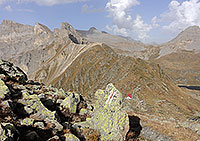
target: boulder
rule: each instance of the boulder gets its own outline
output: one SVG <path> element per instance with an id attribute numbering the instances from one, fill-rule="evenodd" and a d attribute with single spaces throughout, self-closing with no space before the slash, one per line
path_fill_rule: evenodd
<path id="1" fill-rule="evenodd" d="M 28 121 L 37 120 L 42 120 L 46 123 L 48 128 L 52 129 L 54 133 L 55 133 L 62 130 L 63 128 L 63 126 L 58 122 L 55 113 L 56 115 L 56 111 L 53 111 L 53 112 L 47 109 L 42 103 L 38 97 L 38 95 L 30 95 L 27 93 L 23 93 L 23 98 L 18 100 L 18 102 L 26 106 L 23 108 L 27 111 L 26 112 L 30 114 L 31 120 L 25 120 L 24 123 L 31 123 Z"/>
<path id="2" fill-rule="evenodd" d="M 84 122 L 77 123 L 72 126 L 75 128 L 89 128 L 95 129 L 100 132 L 101 138 L 101 140 L 125 140 L 126 135 L 129 129 L 129 119 L 127 113 L 123 111 L 122 102 L 123 98 L 121 93 L 115 88 L 113 84 L 109 84 L 108 86 L 107 84 L 106 90 L 98 90 L 95 94 L 97 100 L 95 106 L 93 114 L 91 118 L 86 118 L 88 119 Z"/>
<path id="3" fill-rule="evenodd" d="M 60 140 L 58 136 L 53 136 L 53 137 L 48 139 L 47 141 L 60 141 Z"/>
<path id="4" fill-rule="evenodd" d="M 70 113 L 76 113 L 78 104 L 79 104 L 80 100 L 80 95 L 76 93 L 69 92 L 68 94 L 69 96 L 64 99 L 60 106 L 60 109 L 61 111 L 66 110 L 68 109 Z"/>

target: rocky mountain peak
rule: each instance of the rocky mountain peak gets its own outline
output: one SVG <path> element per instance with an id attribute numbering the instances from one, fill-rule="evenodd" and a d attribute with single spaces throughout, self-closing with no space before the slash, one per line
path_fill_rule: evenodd
<path id="1" fill-rule="evenodd" d="M 81 37 L 81 35 L 72 27 L 73 26 L 68 23 L 68 22 L 65 22 L 61 23 L 61 25 L 60 32 L 63 37 L 68 36 L 72 41 L 73 42 L 76 44 L 83 44 L 87 43 L 87 41 Z"/>
<path id="2" fill-rule="evenodd" d="M 88 31 L 89 34 L 91 34 L 95 32 L 99 32 L 98 31 L 95 27 L 91 27 Z"/>
<path id="3" fill-rule="evenodd" d="M 3 20 L 1 24 L 7 25 L 10 24 L 15 24 L 17 23 L 11 20 Z"/>
<path id="4" fill-rule="evenodd" d="M 198 26 L 191 26 L 185 29 L 185 30 L 178 34 L 178 35 L 173 41 L 188 40 L 198 40 L 200 35 L 200 27 Z"/>
<path id="5" fill-rule="evenodd" d="M 72 32 L 76 32 L 74 28 L 71 26 L 73 25 L 71 25 L 67 22 L 63 22 L 62 21 L 60 30 L 64 30 Z"/>
<path id="6" fill-rule="evenodd" d="M 52 32 L 48 27 L 39 23 L 36 23 L 34 27 L 34 33 L 37 34 L 46 33 L 47 34 Z"/>

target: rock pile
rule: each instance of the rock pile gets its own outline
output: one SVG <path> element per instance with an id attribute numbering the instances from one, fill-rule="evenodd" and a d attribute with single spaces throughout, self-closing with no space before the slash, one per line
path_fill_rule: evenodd
<path id="1" fill-rule="evenodd" d="M 6 61 L 0 60 L 0 140 L 40 140 L 56 141 L 61 140 L 123 140 L 127 140 L 127 133 L 129 133 L 129 139 L 131 139 L 130 134 L 131 130 L 134 125 L 130 124 L 131 122 L 126 112 L 124 111 L 122 106 L 123 98 L 120 92 L 110 83 L 105 90 L 98 90 L 95 95 L 97 99 L 95 106 L 87 103 L 80 94 L 69 92 L 65 92 L 61 89 L 57 89 L 50 86 L 48 87 L 43 84 L 29 80 L 28 80 L 26 75 L 21 69 Z M 136 136 L 132 136 L 132 138 L 137 138 Z"/>

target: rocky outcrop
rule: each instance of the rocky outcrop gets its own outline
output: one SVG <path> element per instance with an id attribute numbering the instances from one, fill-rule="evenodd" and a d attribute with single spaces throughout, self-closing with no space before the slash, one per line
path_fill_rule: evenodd
<path id="1" fill-rule="evenodd" d="M 80 35 L 69 23 L 65 22 L 64 22 L 62 23 L 61 24 L 60 33 L 61 33 L 63 37 L 68 36 L 72 41 L 73 42 L 76 44 L 83 44 L 87 43 L 87 40 L 86 40 L 80 36 Z"/>
<path id="2" fill-rule="evenodd" d="M 0 67 L 0 140 L 28 140 L 32 141 L 37 140 L 50 140 L 48 141 L 57 140 L 78 140 L 108 140 L 112 139 L 117 140 L 125 140 L 127 133 L 133 124 L 129 124 L 129 117 L 122 107 L 123 103 L 123 98 L 120 92 L 115 88 L 113 84 L 108 85 L 105 91 L 100 90 L 96 92 L 97 100 L 95 106 L 88 104 L 81 95 L 73 92 L 65 92 L 61 89 L 57 89 L 53 87 L 48 87 L 41 83 L 28 80 L 26 74 L 21 69 L 6 61 L 1 60 Z M 86 122 L 88 126 L 81 129 L 78 125 Z M 133 138 L 139 137 L 137 136 Z"/>
<path id="3" fill-rule="evenodd" d="M 94 111 L 91 118 L 87 119 L 85 122 L 77 123 L 73 125 L 76 129 L 76 127 L 83 128 L 88 128 L 90 127 L 99 131 L 101 135 L 101 140 L 116 140 L 116 139 L 120 140 L 124 140 L 126 139 L 126 135 L 129 129 L 129 118 L 124 109 L 122 108 L 123 98 L 121 94 L 113 85 L 114 84 L 111 84 L 107 85 L 106 90 L 99 90 L 95 93 L 96 99 L 94 110 Z"/>

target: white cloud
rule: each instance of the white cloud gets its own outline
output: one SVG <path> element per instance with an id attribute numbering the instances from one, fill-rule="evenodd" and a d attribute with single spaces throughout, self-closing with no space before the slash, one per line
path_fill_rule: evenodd
<path id="1" fill-rule="evenodd" d="M 102 12 L 102 9 L 100 8 L 94 8 L 93 6 L 89 6 L 86 4 L 84 4 L 81 9 L 81 12 L 84 13 L 98 13 Z"/>
<path id="2" fill-rule="evenodd" d="M 167 30 L 174 33 L 178 33 L 183 30 L 189 26 L 196 25 L 200 25 L 200 4 L 199 0 L 191 0 L 185 1 L 181 3 L 175 0 L 171 1 L 168 7 L 169 7 L 169 11 L 161 15 L 161 17 L 162 21 L 169 22 L 169 24 L 163 26 L 163 29 Z"/>
<path id="3" fill-rule="evenodd" d="M 158 20 L 157 16 L 155 16 L 151 19 L 153 20 L 151 21 L 153 26 L 155 27 L 159 27 L 161 25 L 158 24 Z"/>
<path id="4" fill-rule="evenodd" d="M 4 9 L 9 12 L 12 12 L 12 7 L 9 5 L 7 5 Z"/>
<path id="5" fill-rule="evenodd" d="M 109 13 L 109 18 L 110 16 L 113 20 L 113 26 L 109 29 L 113 29 L 113 33 L 118 32 L 116 31 L 127 34 L 129 33 L 127 31 L 131 32 L 137 36 L 137 38 L 144 41 L 148 36 L 148 32 L 152 29 L 152 26 L 147 24 L 143 21 L 141 16 L 139 15 L 136 16 L 136 19 L 133 19 L 131 15 L 130 15 L 128 11 L 133 7 L 138 5 L 141 3 L 137 0 L 111 0 L 106 4 L 106 8 Z M 107 27 L 108 29 L 108 26 Z"/>
<path id="6" fill-rule="evenodd" d="M 114 33 L 115 34 L 119 34 L 124 36 L 128 36 L 128 33 L 126 29 L 125 28 L 121 28 L 119 29 L 117 25 L 111 25 L 113 26 L 106 25 L 106 29 L 110 32 Z"/>
<path id="7" fill-rule="evenodd" d="M 132 28 L 134 28 L 132 30 L 137 34 L 139 39 L 143 40 L 149 37 L 147 33 L 152 29 L 152 26 L 144 23 L 144 21 L 143 21 L 141 16 L 139 15 L 137 15 L 135 21 L 134 19 L 133 24 Z"/>
<path id="8" fill-rule="evenodd" d="M 87 0 L 0 0 L 0 4 L 1 4 L 12 1 L 13 2 L 21 3 L 25 3 L 26 1 L 26 3 L 33 2 L 39 5 L 50 6 L 60 4 L 71 3 L 85 1 Z"/>

